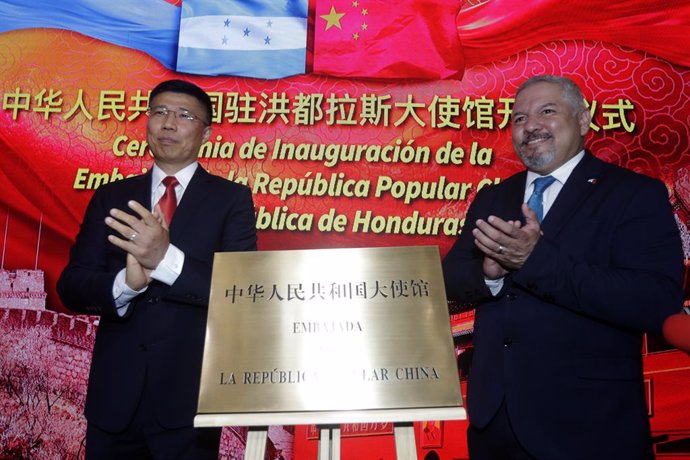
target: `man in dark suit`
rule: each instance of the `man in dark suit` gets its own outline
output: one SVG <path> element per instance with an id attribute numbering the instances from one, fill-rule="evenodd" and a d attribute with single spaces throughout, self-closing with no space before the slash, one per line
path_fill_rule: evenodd
<path id="1" fill-rule="evenodd" d="M 90 201 L 68 263 L 58 282 L 58 291 L 65 305 L 74 312 L 101 316 L 94 349 L 85 410 L 87 421 L 86 454 L 88 459 L 217 459 L 220 436 L 220 428 L 194 429 L 193 422 L 197 405 L 213 257 L 215 252 L 256 250 L 256 238 L 253 201 L 249 189 L 208 173 L 196 161 L 200 147 L 211 136 L 212 102 L 200 87 L 186 81 L 170 80 L 159 84 L 150 94 L 147 128 L 147 140 L 156 164 L 148 173 L 99 187 Z"/>
<path id="2" fill-rule="evenodd" d="M 641 356 L 642 332 L 660 333 L 664 318 L 679 310 L 682 303 L 683 255 L 666 188 L 662 182 L 601 161 L 583 147 L 591 118 L 576 83 L 561 77 L 543 76 L 530 78 L 518 89 L 512 112 L 512 145 L 527 169 L 494 186 L 482 189 L 470 205 L 462 234 L 442 262 L 448 298 L 476 306 L 473 361 L 469 379 L 467 401 L 470 424 L 467 435 L 471 459 L 653 459 L 645 397 Z"/>

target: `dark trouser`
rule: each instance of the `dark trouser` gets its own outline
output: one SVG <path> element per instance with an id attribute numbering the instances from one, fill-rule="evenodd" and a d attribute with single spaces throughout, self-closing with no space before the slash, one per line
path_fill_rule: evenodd
<path id="1" fill-rule="evenodd" d="M 481 429 L 475 427 L 470 424 L 467 433 L 470 460 L 533 460 L 536 458 L 528 453 L 522 446 L 514 433 L 506 408 L 505 400 L 498 411 L 488 425 Z"/>
<path id="2" fill-rule="evenodd" d="M 221 428 L 195 428 L 191 426 L 173 429 L 167 429 L 161 426 L 156 419 L 153 410 L 144 398 L 140 404 L 131 423 L 122 433 L 111 433 L 103 430 L 90 422 L 87 427 L 86 444 L 86 460 L 218 460 Z"/>

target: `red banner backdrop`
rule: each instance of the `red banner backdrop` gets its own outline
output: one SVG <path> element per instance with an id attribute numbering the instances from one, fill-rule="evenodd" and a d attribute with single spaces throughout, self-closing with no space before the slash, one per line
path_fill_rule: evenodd
<path id="1" fill-rule="evenodd" d="M 589 147 L 602 158 L 665 180 L 671 192 L 683 183 L 689 141 L 688 70 L 656 57 L 607 44 L 581 41 L 555 41 L 526 50 L 504 60 L 468 68 L 462 80 L 406 81 L 402 82 L 349 80 L 309 75 L 274 81 L 219 77 L 187 77 L 206 88 L 218 105 L 212 141 L 202 152 L 201 163 L 215 174 L 248 183 L 254 190 L 260 236 L 260 250 L 339 246 L 438 245 L 444 253 L 460 230 L 464 210 L 478 188 L 515 172 L 521 166 L 512 152 L 507 126 L 514 89 L 528 76 L 540 73 L 567 75 L 581 83 L 594 117 Z M 45 269 L 49 307 L 61 309 L 53 288 L 93 189 L 106 182 L 145 171 L 153 162 L 145 146 L 145 114 L 148 90 L 163 79 L 181 76 L 165 69 L 143 53 L 109 45 L 70 32 L 44 29 L 8 32 L 0 35 L 4 64 L 1 147 L 3 152 L 0 221 L 3 225 L 3 267 Z"/>
<path id="2" fill-rule="evenodd" d="M 200 154 L 200 163 L 212 173 L 248 184 L 254 192 L 260 250 L 304 248 L 439 245 L 443 256 L 461 230 L 465 211 L 477 190 L 522 169 L 512 150 L 508 125 L 513 95 L 518 85 L 532 75 L 547 73 L 571 77 L 581 85 L 594 118 L 588 146 L 598 157 L 665 180 L 677 211 L 687 257 L 690 253 L 688 222 L 690 206 L 690 67 L 689 2 L 661 3 L 622 2 L 617 12 L 597 3 L 589 8 L 564 1 L 520 2 L 521 14 L 513 14 L 517 3 L 496 1 L 464 6 L 454 18 L 458 37 L 450 54 L 448 28 L 436 30 L 426 38 L 440 41 L 433 58 L 449 68 L 428 80 L 359 78 L 403 76 L 412 63 L 397 58 L 379 74 L 366 72 L 394 56 L 374 52 L 362 68 L 362 51 L 346 46 L 336 55 L 338 36 L 314 47 L 314 70 L 348 78 L 310 74 L 279 80 L 180 75 L 142 52 L 113 45 L 67 30 L 31 29 L 0 32 L 0 68 L 3 73 L 0 141 L 1 169 L 0 216 L 3 270 L 35 269 L 44 270 L 48 309 L 63 311 L 54 287 L 93 189 L 107 182 L 146 171 L 153 163 L 144 143 L 148 91 L 161 80 L 180 77 L 192 80 L 209 92 L 217 106 L 212 138 Z M 337 2 L 316 5 L 316 38 L 327 32 L 320 18 Z M 400 14 L 414 13 L 414 1 L 405 1 Z M 546 25 L 535 19 L 555 16 L 560 20 Z M 656 33 L 638 33 L 651 20 Z M 392 27 L 379 16 L 370 26 Z M 419 30 L 426 19 L 418 16 L 411 30 Z M 412 47 L 408 59 L 425 52 Z M 529 27 L 529 35 L 512 33 Z M 431 76 L 426 70 L 409 76 Z M 314 446 L 306 443 L 303 452 L 310 452 Z M 440 8 L 455 2 L 436 2 Z M 676 429 L 690 431 L 686 423 Z M 561 21 L 571 18 L 572 28 Z"/>

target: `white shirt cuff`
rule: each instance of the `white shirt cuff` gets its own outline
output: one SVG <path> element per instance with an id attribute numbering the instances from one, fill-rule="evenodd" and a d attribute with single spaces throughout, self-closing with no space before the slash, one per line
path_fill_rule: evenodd
<path id="1" fill-rule="evenodd" d="M 493 280 L 485 278 L 485 283 L 491 292 L 492 295 L 495 296 L 500 292 L 503 286 L 503 281 L 504 281 L 503 277 Z"/>
<path id="2" fill-rule="evenodd" d="M 181 273 L 184 265 L 185 255 L 180 249 L 171 244 L 170 244 L 164 257 L 155 269 L 151 274 L 152 278 L 164 283 L 164 284 L 171 285 L 175 282 Z"/>
<path id="3" fill-rule="evenodd" d="M 145 287 L 138 291 L 132 289 L 125 283 L 126 275 L 126 269 L 122 269 L 116 276 L 113 285 L 112 292 L 117 312 L 119 316 L 124 316 L 132 299 L 138 295 L 146 291 L 147 287 Z"/>

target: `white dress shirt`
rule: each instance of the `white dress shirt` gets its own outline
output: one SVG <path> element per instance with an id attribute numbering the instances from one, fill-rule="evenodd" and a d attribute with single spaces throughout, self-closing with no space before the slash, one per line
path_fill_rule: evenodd
<path id="1" fill-rule="evenodd" d="M 171 243 L 161 261 L 151 274 L 152 278 L 169 285 L 173 284 L 179 276 L 182 270 L 184 262 L 184 253 Z M 126 285 L 125 278 L 126 269 L 122 269 L 116 276 L 113 286 L 113 296 L 119 316 L 124 316 L 131 300 L 138 295 L 146 291 L 147 287 L 137 291 Z M 199 164 L 194 162 L 176 173 L 175 177 L 179 181 L 175 188 L 177 203 L 179 204 Z M 151 210 L 155 207 L 165 191 L 165 186 L 162 182 L 167 175 L 155 164 L 152 169 Z"/>
<path id="2" fill-rule="evenodd" d="M 577 154 L 550 174 L 548 174 L 556 179 L 543 193 L 543 216 L 545 217 L 574 169 L 584 156 L 584 149 Z M 523 202 L 527 202 L 533 191 L 534 187 L 534 181 L 541 176 L 534 172 L 528 170 L 526 180 L 526 185 L 524 195 Z M 495 297 L 503 287 L 503 277 L 493 280 L 485 279 L 485 283 Z"/>

